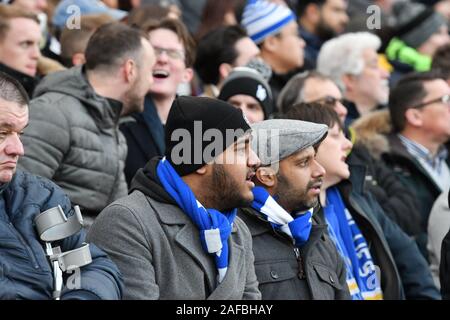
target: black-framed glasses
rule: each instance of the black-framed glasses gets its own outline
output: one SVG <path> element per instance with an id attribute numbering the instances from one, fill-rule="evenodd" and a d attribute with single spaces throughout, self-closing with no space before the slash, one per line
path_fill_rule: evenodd
<path id="1" fill-rule="evenodd" d="M 181 50 L 164 48 L 156 46 L 153 46 L 154 52 L 155 50 L 155 55 L 158 56 L 165 52 L 167 55 L 169 57 L 176 60 L 180 60 L 184 61 L 185 57 L 185 53 Z"/>
<path id="2" fill-rule="evenodd" d="M 435 103 L 439 103 L 439 102 L 448 106 L 450 106 L 450 94 L 446 94 L 446 95 L 440 97 L 436 99 L 431 100 L 426 102 L 421 103 L 414 106 L 411 108 L 418 108 L 416 109 L 422 108 L 428 105 Z"/>
<path id="3" fill-rule="evenodd" d="M 338 102 L 339 103 L 343 104 L 344 103 L 344 99 L 338 99 L 334 97 L 330 96 L 325 96 L 325 97 L 317 99 L 313 101 L 310 102 L 313 103 L 318 103 L 323 104 L 335 106 Z"/>

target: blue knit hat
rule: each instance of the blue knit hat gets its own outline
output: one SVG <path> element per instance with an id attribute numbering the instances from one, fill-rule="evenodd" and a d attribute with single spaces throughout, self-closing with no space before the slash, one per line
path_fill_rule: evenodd
<path id="1" fill-rule="evenodd" d="M 288 7 L 264 0 L 249 0 L 243 11 L 241 24 L 246 30 L 251 39 L 257 44 L 263 42 L 265 38 L 271 35 L 279 33 L 282 28 L 292 21 L 296 21 L 296 16 Z"/>

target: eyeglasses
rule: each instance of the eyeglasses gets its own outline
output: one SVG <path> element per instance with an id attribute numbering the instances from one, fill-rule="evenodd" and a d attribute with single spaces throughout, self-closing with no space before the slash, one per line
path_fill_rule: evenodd
<path id="1" fill-rule="evenodd" d="M 156 56 L 158 56 L 164 53 L 166 53 L 169 58 L 177 60 L 181 60 L 184 61 L 185 59 L 185 54 L 182 50 L 172 49 L 163 48 L 155 46 L 153 46 Z"/>
<path id="2" fill-rule="evenodd" d="M 412 107 L 413 108 L 422 108 L 428 105 L 435 103 L 440 103 L 450 106 L 450 94 L 448 94 L 441 97 L 427 102 L 421 103 Z"/>
<path id="3" fill-rule="evenodd" d="M 330 96 L 326 96 L 324 97 L 310 102 L 313 103 L 319 103 L 333 106 L 339 103 L 343 104 L 344 102 L 344 100 L 342 99 L 338 99 L 334 97 Z"/>

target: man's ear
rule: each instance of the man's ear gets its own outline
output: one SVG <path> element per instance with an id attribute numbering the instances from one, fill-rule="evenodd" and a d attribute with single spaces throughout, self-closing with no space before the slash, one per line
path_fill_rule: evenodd
<path id="1" fill-rule="evenodd" d="M 84 64 L 86 62 L 84 53 L 80 53 L 75 53 L 72 57 L 72 63 L 74 66 L 78 66 Z"/>
<path id="2" fill-rule="evenodd" d="M 312 3 L 308 5 L 307 5 L 305 9 L 305 12 L 303 16 L 314 26 L 317 26 L 320 20 L 321 16 L 321 14 L 319 6 L 316 4 Z"/>
<path id="3" fill-rule="evenodd" d="M 127 59 L 124 64 L 123 69 L 125 81 L 128 83 L 133 83 L 137 77 L 137 68 L 136 63 L 135 61 L 131 59 Z"/>
<path id="4" fill-rule="evenodd" d="M 192 78 L 193 78 L 194 72 L 192 68 L 186 68 L 183 73 L 183 77 L 182 81 L 185 83 L 187 83 L 191 82 Z"/>
<path id="5" fill-rule="evenodd" d="M 406 122 L 410 125 L 414 127 L 421 127 L 423 123 L 422 114 L 420 110 L 415 108 L 410 108 L 406 110 L 405 115 Z"/>
<path id="6" fill-rule="evenodd" d="M 342 78 L 342 83 L 343 83 L 345 87 L 345 91 L 352 91 L 355 85 L 355 83 L 357 80 L 355 75 L 349 74 L 343 74 L 341 80 Z"/>
<path id="7" fill-rule="evenodd" d="M 204 175 L 207 174 L 208 170 L 208 167 L 211 167 L 211 165 L 205 165 L 195 171 L 196 173 L 200 175 Z"/>
<path id="8" fill-rule="evenodd" d="M 220 63 L 219 70 L 220 80 L 222 80 L 228 77 L 228 76 L 231 72 L 233 68 L 230 64 L 226 63 L 222 63 L 221 65 Z"/>
<path id="9" fill-rule="evenodd" d="M 261 45 L 261 51 L 264 51 L 272 53 L 277 51 L 278 49 L 278 43 L 279 39 L 276 36 L 272 35 L 264 39 L 264 40 Z"/>
<path id="10" fill-rule="evenodd" d="M 132 8 L 135 8 L 141 5 L 141 0 L 130 0 L 130 5 L 131 3 Z"/>
<path id="11" fill-rule="evenodd" d="M 258 182 L 266 187 L 270 188 L 275 186 L 276 182 L 276 175 L 274 171 L 271 167 L 261 167 L 256 170 L 255 176 L 257 180 L 256 182 Z"/>

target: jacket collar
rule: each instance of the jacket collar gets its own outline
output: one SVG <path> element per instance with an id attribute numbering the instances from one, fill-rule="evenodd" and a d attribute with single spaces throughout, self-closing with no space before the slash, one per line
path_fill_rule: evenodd
<path id="1" fill-rule="evenodd" d="M 433 180 L 428 173 L 416 159 L 408 152 L 406 148 L 401 141 L 399 137 L 395 134 L 391 134 L 387 136 L 389 142 L 390 152 L 383 154 L 383 158 L 389 161 L 392 158 L 405 164 L 411 167 L 413 167 L 417 170 L 423 175 L 439 190 L 440 189 Z M 447 164 L 449 164 L 449 158 L 447 158 Z"/>
<path id="2" fill-rule="evenodd" d="M 216 268 L 213 257 L 205 258 L 208 254 L 203 249 L 199 237 L 199 230 L 190 219 L 176 204 L 168 203 L 160 203 L 159 207 L 154 209 L 158 219 L 161 223 L 170 226 L 177 226 L 177 231 L 174 238 L 176 244 L 188 254 L 200 267 L 204 273 L 208 290 L 211 294 L 207 299 L 216 299 L 223 296 L 228 292 L 232 292 L 235 281 L 227 281 L 239 273 L 241 268 L 243 268 L 244 248 L 232 240 L 231 236 L 237 233 L 236 221 L 234 222 L 229 242 L 229 263 L 226 276 L 220 284 L 216 286 Z M 152 201 L 150 201 L 150 205 L 153 206 Z M 213 274 L 210 270 L 214 270 Z"/>
<path id="3" fill-rule="evenodd" d="M 0 197 L 3 193 L 3 191 L 7 189 L 9 185 L 9 181 L 8 183 L 0 183 Z"/>
<path id="4" fill-rule="evenodd" d="M 164 127 L 161 122 L 158 114 L 156 110 L 156 107 L 150 94 L 147 94 L 144 101 L 144 110 L 142 113 L 143 122 L 144 122 L 154 141 L 159 154 L 164 154 L 165 150 L 165 136 Z"/>
<path id="5" fill-rule="evenodd" d="M 161 184 L 157 175 L 156 169 L 161 157 L 156 157 L 148 162 L 146 166 L 138 171 L 131 184 L 130 193 L 134 190 L 138 190 L 158 202 L 163 206 L 167 206 L 166 210 L 155 210 L 161 222 L 168 225 L 184 225 L 191 224 L 190 218 L 181 210 L 176 202 L 167 192 Z M 236 231 L 236 227 L 233 225 L 232 233 Z M 177 210 L 172 210 L 173 206 L 177 207 Z"/>
<path id="6" fill-rule="evenodd" d="M 32 98 L 33 92 L 38 80 L 36 77 L 32 77 L 28 75 L 16 70 L 9 67 L 4 64 L 0 63 L 0 71 L 1 71 L 9 75 L 15 79 L 23 86 L 27 93 L 30 99 Z"/>
<path id="7" fill-rule="evenodd" d="M 306 43 L 308 47 L 312 48 L 318 53 L 320 50 L 324 42 L 321 38 L 314 34 L 308 31 L 300 25 L 299 26 L 299 32 L 301 36 Z"/>
<path id="8" fill-rule="evenodd" d="M 273 229 L 270 223 L 260 217 L 258 213 L 255 209 L 250 207 L 244 208 L 239 208 L 240 216 L 248 226 L 252 237 L 256 237 L 265 233 L 270 233 L 275 236 L 280 237 L 286 239 L 287 242 L 291 240 L 285 235 L 280 233 L 276 233 Z M 303 248 L 307 251 L 307 247 L 311 247 L 322 235 L 325 231 L 327 227 L 322 222 L 316 215 L 320 208 L 318 210 L 314 210 L 315 212 L 313 216 L 313 223 L 309 239 Z"/>

